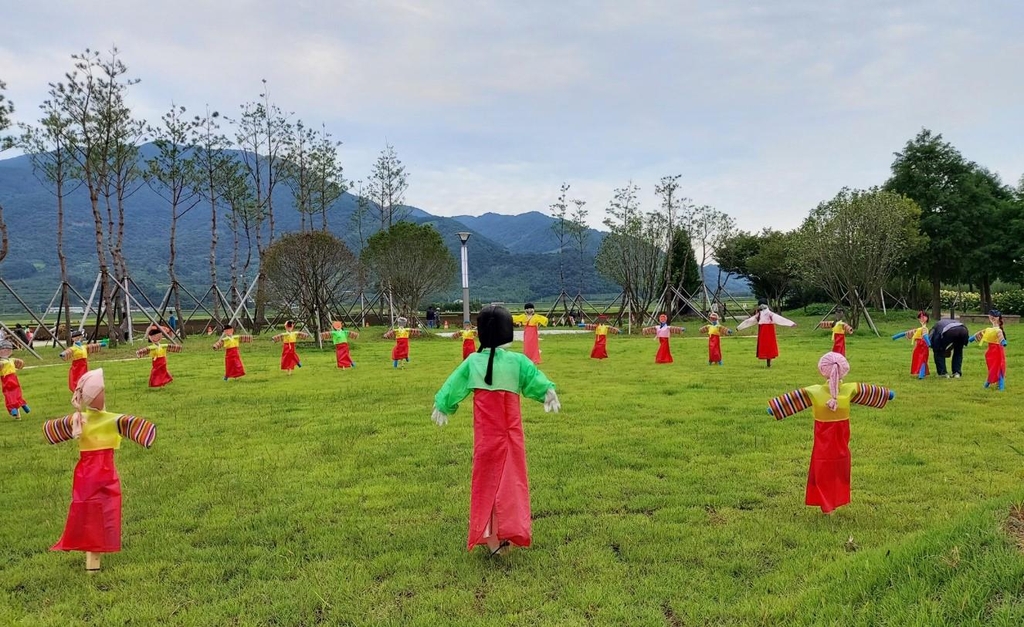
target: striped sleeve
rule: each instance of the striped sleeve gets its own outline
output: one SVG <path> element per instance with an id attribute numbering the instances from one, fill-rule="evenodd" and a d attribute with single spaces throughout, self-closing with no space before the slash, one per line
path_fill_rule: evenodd
<path id="1" fill-rule="evenodd" d="M 72 417 L 69 415 L 58 419 L 46 421 L 43 426 L 44 435 L 50 444 L 56 444 L 74 439 L 72 433 Z"/>
<path id="2" fill-rule="evenodd" d="M 851 398 L 851 403 L 878 408 L 884 408 L 890 399 L 891 392 L 887 387 L 877 385 L 858 383 L 856 391 Z"/>
<path id="3" fill-rule="evenodd" d="M 650 327 L 644 327 L 641 331 L 642 335 L 647 336 L 655 335 L 657 331 L 657 327 L 652 326 Z"/>
<path id="4" fill-rule="evenodd" d="M 156 434 L 156 426 L 152 423 L 140 417 L 129 415 L 123 415 L 119 417 L 117 422 L 118 430 L 121 436 L 129 439 L 146 448 L 150 448 L 155 440 Z"/>
<path id="5" fill-rule="evenodd" d="M 773 416 L 778 420 L 791 416 L 812 406 L 812 401 L 810 396 L 805 389 L 801 388 L 771 399 L 768 404 Z"/>
<path id="6" fill-rule="evenodd" d="M 166 347 L 167 352 L 172 353 L 181 353 L 183 349 L 182 345 L 176 344 L 171 344 Z"/>

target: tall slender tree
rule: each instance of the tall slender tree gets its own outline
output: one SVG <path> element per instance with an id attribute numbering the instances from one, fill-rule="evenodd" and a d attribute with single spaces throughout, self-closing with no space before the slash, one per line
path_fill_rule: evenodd
<path id="1" fill-rule="evenodd" d="M 367 182 L 367 191 L 369 196 L 374 202 L 379 213 L 380 223 L 380 230 L 385 230 L 407 217 L 410 210 L 403 204 L 404 194 L 408 187 L 408 175 L 405 167 L 399 159 L 393 145 L 387 143 L 371 170 L 371 174 Z"/>
<path id="2" fill-rule="evenodd" d="M 14 112 L 14 107 L 12 102 L 6 98 L 4 92 L 6 89 L 6 84 L 0 79 L 0 151 L 7 150 L 13 143 L 14 141 L 2 134 L 11 126 L 11 117 Z M 8 234 L 6 224 L 4 220 L 2 203 L 0 205 L 0 262 L 4 259 L 8 252 Z"/>
<path id="3" fill-rule="evenodd" d="M 560 187 L 560 192 L 557 198 L 549 207 L 551 214 L 554 219 L 551 228 L 556 237 L 558 244 L 558 261 L 560 298 L 565 290 L 564 250 L 569 239 L 571 227 L 568 209 L 567 193 L 570 188 L 569 184 L 563 182 Z"/>
<path id="4" fill-rule="evenodd" d="M 336 141 L 323 125 L 314 142 L 312 159 L 313 165 L 313 180 L 311 198 L 312 212 L 321 214 L 321 230 L 328 231 L 328 212 L 334 204 L 347 190 L 347 183 L 344 178 L 343 168 L 339 159 L 340 141 Z"/>
<path id="5" fill-rule="evenodd" d="M 170 205 L 168 276 L 170 281 L 169 296 L 173 298 L 173 309 L 178 320 L 183 321 L 180 297 L 180 290 L 175 268 L 178 220 L 198 205 L 202 199 L 200 192 L 203 182 L 195 160 L 193 146 L 199 128 L 197 120 L 188 118 L 186 108 L 172 103 L 170 110 L 161 117 L 161 125 L 151 129 L 157 153 L 147 161 L 146 182 Z M 182 324 L 181 335 L 186 334 Z"/>
<path id="6" fill-rule="evenodd" d="M 217 249 L 219 237 L 217 223 L 219 204 L 224 194 L 223 180 L 235 158 L 227 151 L 228 139 L 221 131 L 219 111 L 212 111 L 208 105 L 204 115 L 194 117 L 196 131 L 195 144 L 193 153 L 198 176 L 201 180 L 199 188 L 210 208 L 210 240 L 209 265 L 210 285 L 213 290 L 217 290 Z M 213 306 L 213 316 L 220 317 L 220 300 L 214 293 Z"/>
<path id="7" fill-rule="evenodd" d="M 574 207 L 570 216 L 570 231 L 571 237 L 575 244 L 575 248 L 578 255 L 578 294 L 582 294 L 584 289 L 584 278 L 587 267 L 585 260 L 586 247 L 590 237 L 590 229 L 587 223 L 589 211 L 586 207 L 586 200 L 572 199 Z"/>
<path id="8" fill-rule="evenodd" d="M 65 75 L 65 81 L 50 84 L 50 98 L 61 111 L 61 115 L 70 120 L 66 140 L 76 165 L 75 172 L 88 191 L 95 229 L 95 241 L 100 280 L 100 289 L 109 340 L 114 345 L 119 339 L 115 326 L 110 269 L 110 251 L 104 241 L 105 231 L 100 199 L 111 175 L 111 161 L 114 149 L 112 128 L 118 123 L 111 115 L 118 108 L 110 106 L 135 80 L 126 78 L 129 69 L 118 56 L 118 50 L 113 48 L 108 59 L 101 58 L 100 53 L 87 49 L 84 53 L 72 55 L 73 70 Z"/>
<path id="9" fill-rule="evenodd" d="M 312 199 L 314 168 L 313 157 L 314 147 L 317 140 L 316 132 L 300 120 L 291 126 L 281 164 L 281 179 L 292 192 L 293 205 L 300 216 L 301 231 L 306 232 L 307 217 L 312 231 L 313 213 Z"/>

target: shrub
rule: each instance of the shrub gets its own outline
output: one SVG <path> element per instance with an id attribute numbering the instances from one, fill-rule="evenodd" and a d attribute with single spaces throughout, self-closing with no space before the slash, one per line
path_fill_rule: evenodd
<path id="1" fill-rule="evenodd" d="M 976 292 L 960 292 L 953 290 L 940 290 L 940 299 L 942 308 L 947 309 L 953 308 L 962 311 L 978 311 L 980 306 L 980 295 Z M 959 294 L 959 301 L 957 299 Z"/>
<path id="2" fill-rule="evenodd" d="M 993 299 L 995 307 L 1005 314 L 1009 314 L 1024 315 L 1024 290 L 1018 289 L 993 294 Z"/>

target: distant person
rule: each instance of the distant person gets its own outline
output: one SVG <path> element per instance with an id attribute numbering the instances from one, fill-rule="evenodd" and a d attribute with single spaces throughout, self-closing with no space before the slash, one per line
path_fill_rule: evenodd
<path id="1" fill-rule="evenodd" d="M 930 332 L 930 339 L 937 376 L 942 377 L 949 377 L 946 366 L 946 358 L 952 356 L 951 370 L 953 378 L 960 378 L 962 374 L 963 348 L 967 346 L 970 336 L 969 330 L 962 322 L 952 319 L 940 319 Z"/>
<path id="2" fill-rule="evenodd" d="M 20 323 L 17 323 L 13 330 L 14 335 L 24 344 L 27 345 L 29 344 L 29 340 L 23 327 Z"/>
<path id="3" fill-rule="evenodd" d="M 429 305 L 426 311 L 427 328 L 436 328 L 436 318 L 437 316 L 436 309 L 433 305 Z"/>
<path id="4" fill-rule="evenodd" d="M 176 315 L 172 313 L 168 319 L 168 323 L 171 331 L 176 333 L 177 329 L 177 320 Z"/>

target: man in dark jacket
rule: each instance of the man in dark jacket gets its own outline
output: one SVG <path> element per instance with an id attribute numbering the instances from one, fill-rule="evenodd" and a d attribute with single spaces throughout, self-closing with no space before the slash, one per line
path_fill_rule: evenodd
<path id="1" fill-rule="evenodd" d="M 940 319 L 934 326 L 930 334 L 931 346 L 937 375 L 941 377 L 948 376 L 946 366 L 946 358 L 952 354 L 952 376 L 959 379 L 962 375 L 961 369 L 963 358 L 963 348 L 967 346 L 970 335 L 966 326 L 958 320 L 946 319 Z"/>

